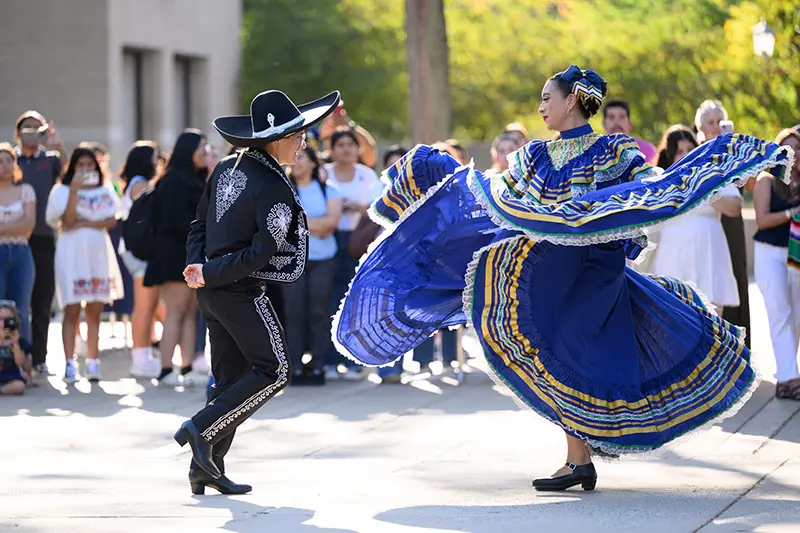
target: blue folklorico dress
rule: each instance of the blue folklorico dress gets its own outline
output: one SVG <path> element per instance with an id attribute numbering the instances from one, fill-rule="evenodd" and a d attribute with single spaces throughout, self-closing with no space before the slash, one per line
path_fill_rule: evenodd
<path id="1" fill-rule="evenodd" d="M 475 329 L 492 373 L 524 404 L 604 454 L 617 455 L 654 450 L 694 429 L 732 414 L 749 396 L 758 382 L 744 340 L 744 331 L 718 317 L 697 290 L 680 280 L 640 274 L 626 266 L 626 259 L 635 259 L 647 244 L 645 229 L 686 213 L 710 199 L 729 183 L 740 184 L 765 169 L 786 180 L 792 156 L 790 149 L 746 135 L 724 135 L 699 147 L 659 175 L 646 163 L 634 140 L 624 135 L 598 135 L 588 126 L 563 132 L 559 141 L 533 141 L 510 156 L 510 170 L 491 178 L 425 145 L 418 145 L 383 175 L 388 187 L 370 208 L 370 215 L 387 229 L 363 259 L 333 324 L 333 337 L 338 350 L 364 366 L 389 365 L 439 329 L 467 323 Z"/>

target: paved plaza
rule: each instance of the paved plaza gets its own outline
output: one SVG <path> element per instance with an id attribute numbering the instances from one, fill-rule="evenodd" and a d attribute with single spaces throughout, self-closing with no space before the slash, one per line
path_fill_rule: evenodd
<path id="1" fill-rule="evenodd" d="M 180 423 L 203 403 L 202 389 L 163 389 L 127 377 L 128 360 L 121 339 L 104 330 L 103 383 L 66 386 L 55 376 L 22 398 L 0 398 L 4 446 L 0 468 L 0 531 L 20 533 L 247 532 L 297 533 L 526 532 L 654 533 L 693 532 L 800 532 L 800 403 L 774 400 L 771 351 L 760 293 L 752 287 L 756 365 L 767 379 L 737 416 L 690 440 L 678 442 L 652 457 L 597 463 L 599 480 L 596 492 L 535 493 L 530 479 L 551 473 L 564 461 L 564 436 L 555 426 L 521 409 L 477 368 L 461 386 L 447 376 L 398 385 L 335 382 L 321 388 L 289 388 L 240 428 L 227 467 L 232 480 L 254 484 L 254 492 L 244 496 L 191 496 L 186 476 L 190 454 L 170 438 Z M 61 372 L 59 324 L 52 324 L 50 367 Z"/>

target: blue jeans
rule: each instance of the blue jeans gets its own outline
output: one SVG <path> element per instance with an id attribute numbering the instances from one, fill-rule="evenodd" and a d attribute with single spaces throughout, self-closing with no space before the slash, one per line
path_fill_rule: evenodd
<path id="1" fill-rule="evenodd" d="M 11 300 L 15 302 L 21 318 L 21 335 L 26 339 L 31 339 L 30 306 L 35 276 L 35 269 L 33 257 L 30 248 L 27 244 L 0 244 L 0 299 Z"/>
<path id="2" fill-rule="evenodd" d="M 458 341 L 459 339 L 457 330 L 452 330 L 447 329 L 439 331 L 441 338 L 441 348 L 443 363 L 448 364 L 457 360 Z M 435 345 L 435 336 L 431 336 L 415 348 L 413 352 L 413 359 L 422 365 L 431 363 L 434 359 Z"/>

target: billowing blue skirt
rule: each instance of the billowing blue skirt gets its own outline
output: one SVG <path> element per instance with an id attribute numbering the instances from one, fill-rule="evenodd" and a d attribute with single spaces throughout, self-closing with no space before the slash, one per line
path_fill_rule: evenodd
<path id="1" fill-rule="evenodd" d="M 626 259 L 635 257 L 641 249 L 642 228 L 683 214 L 729 183 L 741 181 L 769 166 L 786 165 L 786 153 L 769 143 L 744 136 L 727 139 L 735 151 L 718 143 L 704 149 L 734 154 L 728 161 L 706 153 L 713 164 L 682 165 L 654 180 L 621 184 L 559 204 L 496 205 L 491 202 L 518 202 L 499 191 L 491 179 L 425 146 L 417 146 L 391 170 L 385 195 L 373 205 L 372 215 L 388 228 L 363 259 L 333 324 L 334 343 L 343 354 L 369 367 L 391 364 L 440 328 L 465 324 L 474 327 L 494 378 L 508 387 L 519 401 L 586 442 L 597 451 L 613 455 L 653 450 L 696 428 L 730 414 L 749 397 L 757 382 L 744 341 L 744 332 L 715 315 L 697 291 L 681 281 L 639 274 L 626 266 Z"/>

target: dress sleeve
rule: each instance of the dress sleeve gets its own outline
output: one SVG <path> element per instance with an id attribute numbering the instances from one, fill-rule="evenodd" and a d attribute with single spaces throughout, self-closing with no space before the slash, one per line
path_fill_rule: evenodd
<path id="1" fill-rule="evenodd" d="M 217 180 L 212 176 L 207 182 L 206 186 L 196 209 L 195 219 L 191 222 L 186 246 L 187 254 L 187 264 L 200 264 L 205 263 L 206 253 L 205 241 L 206 233 L 206 219 L 210 194 L 212 194 L 212 184 Z"/>
<path id="2" fill-rule="evenodd" d="M 541 140 L 533 140 L 515 152 L 508 156 L 509 169 L 501 173 L 498 177 L 514 197 L 519 198 L 523 197 L 531 184 L 532 179 L 536 174 L 536 159 L 546 147 L 546 142 Z"/>
<path id="3" fill-rule="evenodd" d="M 640 150 L 636 140 L 624 134 L 615 134 L 607 137 L 608 141 L 607 149 L 595 156 L 593 160 L 594 172 L 594 179 L 599 189 L 631 181 L 639 180 L 657 175 L 654 167 L 647 162 L 645 156 Z"/>
<path id="4" fill-rule="evenodd" d="M 23 204 L 36 204 L 36 196 L 35 191 L 31 185 L 27 183 L 23 183 L 21 186 L 21 200 Z"/>
<path id="5" fill-rule="evenodd" d="M 67 205 L 69 194 L 69 187 L 60 184 L 53 187 L 48 197 L 45 215 L 45 219 L 48 225 L 57 230 L 65 210 Z"/>
<path id="6" fill-rule="evenodd" d="M 285 187 L 263 187 L 256 199 L 256 220 L 258 231 L 254 236 L 251 245 L 236 252 L 212 259 L 203 266 L 203 275 L 206 287 L 212 288 L 228 285 L 246 277 L 265 266 L 276 252 L 279 244 L 285 242 L 291 224 L 293 199 L 289 190 Z"/>

